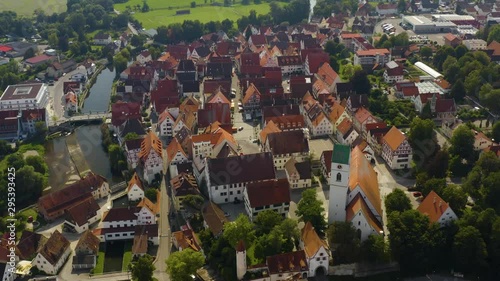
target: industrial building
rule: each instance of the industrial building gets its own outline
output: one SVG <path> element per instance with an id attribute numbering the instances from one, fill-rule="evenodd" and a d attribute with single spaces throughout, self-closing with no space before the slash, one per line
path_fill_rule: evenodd
<path id="1" fill-rule="evenodd" d="M 433 21 L 427 17 L 421 16 L 403 16 L 402 23 L 408 26 L 410 26 L 415 33 L 446 33 L 456 29 L 457 28 L 456 24 L 446 20 L 440 21 Z"/>
<path id="2" fill-rule="evenodd" d="M 418 68 L 422 71 L 430 76 L 434 79 L 442 78 L 443 76 L 443 75 L 427 65 L 421 62 L 416 62 L 414 66 Z"/>

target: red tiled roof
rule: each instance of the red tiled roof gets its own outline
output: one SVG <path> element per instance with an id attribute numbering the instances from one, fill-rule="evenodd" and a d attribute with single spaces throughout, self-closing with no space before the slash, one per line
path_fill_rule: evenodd
<path id="1" fill-rule="evenodd" d="M 40 56 L 36 56 L 28 59 L 24 62 L 31 64 L 35 64 L 52 59 L 52 57 L 51 56 L 43 55 L 38 55 Z"/>
<path id="2" fill-rule="evenodd" d="M 70 243 L 57 229 L 50 237 L 42 248 L 39 253 L 52 265 L 55 266 L 59 261 L 59 260 L 70 246 Z"/>
<path id="3" fill-rule="evenodd" d="M 390 53 L 391 52 L 387 49 L 371 49 L 369 50 L 360 50 L 356 51 L 356 55 L 359 56 L 367 56 L 384 55 L 389 55 Z"/>
<path id="4" fill-rule="evenodd" d="M 275 274 L 280 274 L 288 272 L 308 272 L 308 265 L 306 260 L 306 256 L 304 250 L 297 251 L 270 256 L 266 258 L 266 263 L 269 270 L 270 275 Z"/>
<path id="5" fill-rule="evenodd" d="M 436 102 L 435 108 L 435 112 L 438 113 L 455 112 L 456 110 L 456 108 L 454 99 L 437 99 Z"/>
<path id="6" fill-rule="evenodd" d="M 250 206 L 254 208 L 266 206 L 270 206 L 276 204 L 289 203 L 291 199 L 290 198 L 290 188 L 288 180 L 285 177 L 284 179 L 261 181 L 259 182 L 251 182 L 247 184 L 246 189 Z"/>
<path id="7" fill-rule="evenodd" d="M 116 102 L 118 103 L 113 103 L 111 107 L 111 121 L 114 126 L 119 126 L 123 124 L 126 120 L 133 119 L 140 119 L 141 115 L 140 104 L 138 103 L 130 102 L 132 103 Z"/>
<path id="8" fill-rule="evenodd" d="M 449 206 L 448 203 L 443 200 L 438 194 L 433 191 L 431 191 L 425 198 L 422 202 L 417 209 L 420 212 L 428 216 L 430 222 L 438 222 L 443 213 L 447 210 Z"/>

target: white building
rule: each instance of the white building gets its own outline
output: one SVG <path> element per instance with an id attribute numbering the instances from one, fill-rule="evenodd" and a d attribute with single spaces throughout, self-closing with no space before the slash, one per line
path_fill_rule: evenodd
<path id="1" fill-rule="evenodd" d="M 43 109 L 47 107 L 49 99 L 49 94 L 47 84 L 38 83 L 36 84 L 23 84 L 11 85 L 7 87 L 0 98 L 0 111 L 11 110 Z"/>
<path id="2" fill-rule="evenodd" d="M 409 168 L 412 160 L 412 149 L 406 137 L 400 130 L 393 126 L 385 135 L 382 139 L 382 157 L 392 170 L 401 169 L 405 169 Z"/>
<path id="3" fill-rule="evenodd" d="M 377 175 L 373 168 L 361 150 L 357 146 L 351 151 L 349 146 L 335 144 L 332 154 L 330 189 L 330 196 L 328 222 L 332 223 L 335 221 L 344 221 L 351 222 L 354 227 L 358 230 L 358 235 L 362 241 L 366 240 L 369 235 L 378 235 L 383 233 L 382 220 L 382 211 L 380 194 L 378 183 Z"/>
<path id="4" fill-rule="evenodd" d="M 383 66 L 391 60 L 390 50 L 386 49 L 370 49 L 368 50 L 360 50 L 356 51 L 354 58 L 354 65 L 360 65 L 363 67 L 372 67 L 378 64 Z"/>
<path id="5" fill-rule="evenodd" d="M 34 266 L 39 270 L 51 275 L 56 275 L 62 267 L 66 261 L 71 252 L 70 243 L 57 229 L 51 236 L 40 250 L 32 262 L 33 267 Z"/>
<path id="6" fill-rule="evenodd" d="M 268 134 L 263 150 L 267 152 L 271 152 L 273 156 L 275 168 L 279 170 L 283 169 L 286 162 L 293 157 L 299 162 L 305 161 L 309 155 L 309 143 L 307 134 L 302 130 L 294 130 L 292 131 L 285 131 L 273 133 Z"/>
<path id="7" fill-rule="evenodd" d="M 66 219 L 64 225 L 73 230 L 77 233 L 82 233 L 90 228 L 89 226 L 95 223 L 101 219 L 101 215 L 100 208 L 96 201 L 93 197 L 88 197 L 90 198 L 78 204 L 72 206 L 65 210 L 66 214 Z"/>
<path id="8" fill-rule="evenodd" d="M 472 39 L 468 40 L 463 40 L 462 43 L 465 47 L 466 46 L 469 51 L 486 50 L 487 48 L 487 42 L 481 39 Z"/>
<path id="9" fill-rule="evenodd" d="M 274 210 L 284 218 L 286 218 L 288 213 L 291 199 L 290 198 L 290 187 L 287 179 L 279 179 L 277 180 L 273 179 L 259 182 L 249 182 L 244 190 L 244 199 L 245 209 L 251 221 L 261 212 L 265 210 Z"/>
<path id="10" fill-rule="evenodd" d="M 304 188 L 311 187 L 312 176 L 311 169 L 310 161 L 298 162 L 293 158 L 292 158 L 286 162 L 284 166 L 285 171 L 290 185 L 290 188 L 294 189 L 299 188 Z"/>
<path id="11" fill-rule="evenodd" d="M 266 153 L 248 154 L 244 155 L 219 158 L 205 158 L 205 167 L 202 173 L 207 186 L 210 200 L 217 204 L 236 202 L 243 202 L 243 191 L 249 182 L 268 180 L 276 178 L 272 154 L 268 152 Z"/>
<path id="12" fill-rule="evenodd" d="M 447 202 L 446 202 L 433 191 L 431 191 L 425 198 L 422 202 L 417 209 L 420 212 L 428 216 L 431 223 L 439 223 L 442 227 L 447 225 L 458 218 L 456 215 Z"/>
<path id="13" fill-rule="evenodd" d="M 144 197 L 144 189 L 141 181 L 136 172 L 134 174 L 128 184 L 127 191 L 128 200 L 132 202 L 138 201 L 143 199 Z"/>
<path id="14" fill-rule="evenodd" d="M 138 156 L 140 162 L 143 169 L 143 177 L 149 184 L 153 181 L 157 175 L 163 174 L 163 164 L 162 147 L 162 143 L 153 131 L 149 131 L 149 132 L 144 139 L 141 145 L 141 150 Z"/>
<path id="15" fill-rule="evenodd" d="M 308 277 L 312 277 L 316 276 L 317 272 L 321 270 L 323 274 L 328 274 L 328 270 L 330 257 L 329 253 L 330 251 L 325 241 L 321 240 L 318 235 L 314 228 L 310 222 L 306 222 L 305 226 L 301 231 L 301 237 L 299 247 L 304 250 L 307 260 L 309 266 L 309 270 Z"/>

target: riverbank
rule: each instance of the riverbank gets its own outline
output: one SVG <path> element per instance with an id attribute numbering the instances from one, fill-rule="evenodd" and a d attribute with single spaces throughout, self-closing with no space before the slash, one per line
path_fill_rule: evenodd
<path id="1" fill-rule="evenodd" d="M 78 98 L 78 108 L 80 109 L 80 113 L 84 105 L 85 101 L 89 95 L 92 87 L 95 83 L 99 74 L 107 67 L 104 65 L 99 65 L 95 72 L 93 73 L 91 77 L 87 82 L 85 88 Z"/>

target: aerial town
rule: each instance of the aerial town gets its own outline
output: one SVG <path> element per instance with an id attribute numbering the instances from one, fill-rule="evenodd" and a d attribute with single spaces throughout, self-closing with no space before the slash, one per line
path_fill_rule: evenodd
<path id="1" fill-rule="evenodd" d="M 0 199 L 0 273 L 3 281 L 25 280 L 244 281 L 339 280 L 373 281 L 412 280 L 500 280 L 500 7 L 500 1 L 415 1 L 369 2 L 362 0 L 219 1 L 141 0 L 71 0 L 32 5 L 25 0 L 4 0 L 0 5 Z"/>

